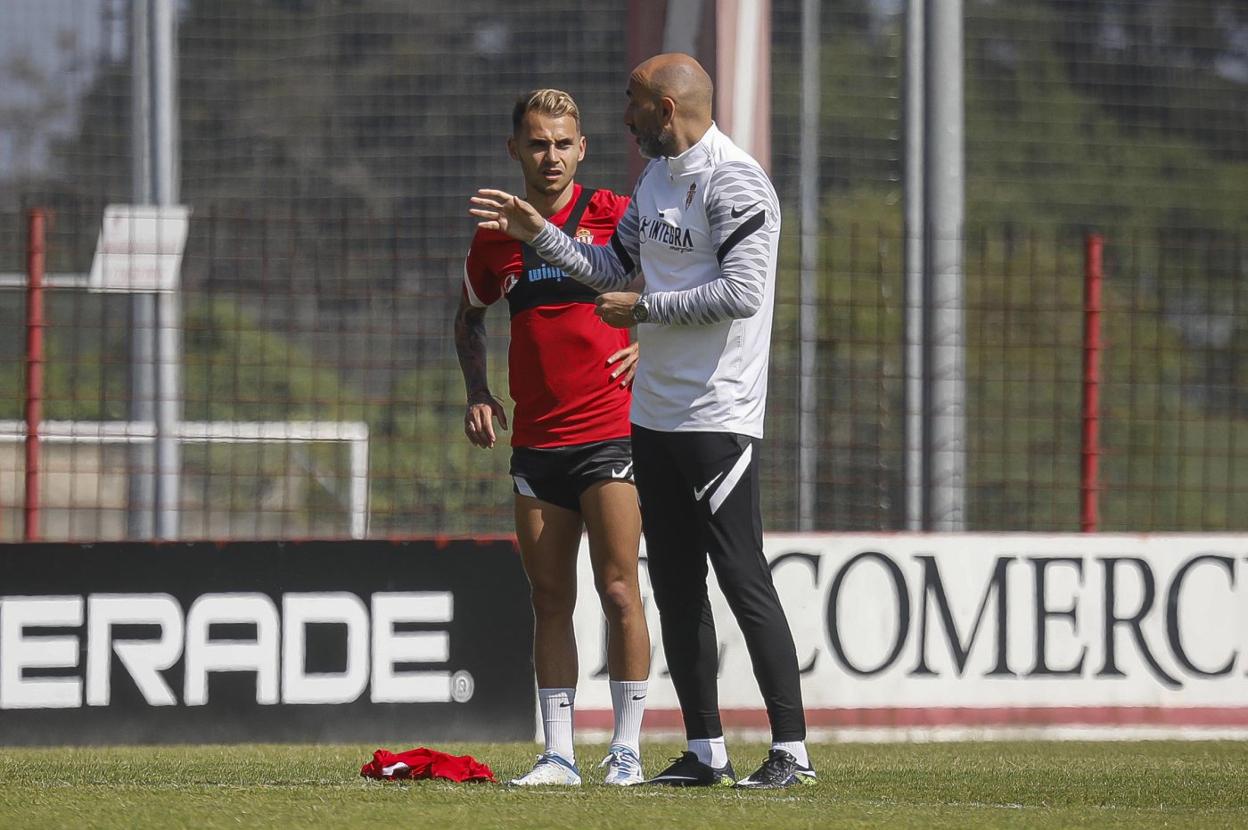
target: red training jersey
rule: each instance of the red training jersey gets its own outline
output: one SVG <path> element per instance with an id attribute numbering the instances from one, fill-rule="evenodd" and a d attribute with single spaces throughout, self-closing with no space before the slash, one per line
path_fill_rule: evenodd
<path id="1" fill-rule="evenodd" d="M 630 434 L 629 413 L 631 393 L 610 377 L 607 357 L 628 345 L 628 331 L 607 326 L 594 315 L 596 293 L 543 260 L 531 247 L 497 231 L 478 229 L 465 262 L 464 291 L 470 305 L 483 308 L 506 296 L 511 314 L 511 337 L 509 351 L 509 387 L 514 403 L 512 446 L 521 447 L 558 447 L 626 437 Z M 628 198 L 606 190 L 592 190 L 575 183 L 570 203 L 548 220 L 582 242 L 607 245 L 628 205 Z"/>

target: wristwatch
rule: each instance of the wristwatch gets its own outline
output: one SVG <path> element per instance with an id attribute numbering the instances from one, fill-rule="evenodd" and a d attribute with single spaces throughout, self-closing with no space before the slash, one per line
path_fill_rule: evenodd
<path id="1" fill-rule="evenodd" d="M 637 323 L 644 323 L 648 321 L 650 316 L 648 307 L 646 303 L 646 297 L 641 295 L 631 309 L 631 315 L 633 320 Z"/>

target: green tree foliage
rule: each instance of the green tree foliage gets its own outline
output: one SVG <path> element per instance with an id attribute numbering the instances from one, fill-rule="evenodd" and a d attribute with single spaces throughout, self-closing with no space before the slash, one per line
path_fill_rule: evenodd
<path id="1" fill-rule="evenodd" d="M 511 99 L 520 89 L 578 79 L 595 183 L 626 190 L 627 148 L 619 127 L 623 3 L 593 2 L 562 12 L 557 24 L 483 0 L 447 5 L 391 0 L 192 0 L 179 27 L 183 197 L 197 209 L 188 256 L 187 416 L 210 419 L 361 419 L 373 430 L 373 503 L 381 532 L 505 530 L 505 451 L 475 452 L 458 433 L 462 386 L 447 338 L 456 269 L 472 227 L 462 214 L 463 196 L 484 179 L 513 183 L 516 171 L 501 149 Z M 966 0 L 967 309 L 973 527 L 1070 529 L 1077 520 L 1080 237 L 1086 227 L 1107 232 L 1111 267 L 1107 319 L 1107 524 L 1124 529 L 1240 527 L 1248 513 L 1234 448 L 1246 446 L 1245 324 L 1221 319 L 1244 275 L 1237 235 L 1248 226 L 1248 85 L 1236 74 L 1245 63 L 1247 8 L 1231 0 Z M 822 5 L 819 304 L 821 517 L 836 528 L 896 527 L 900 523 L 902 354 L 900 160 L 901 5 L 867 0 L 829 0 Z M 800 1 L 774 0 L 773 174 L 786 209 L 769 418 L 771 481 L 788 480 L 796 436 L 797 191 Z M 60 175 L 25 190 L 32 198 L 75 205 L 129 196 L 127 67 L 102 70 L 84 105 L 83 129 L 58 147 Z M 125 375 L 51 374 L 59 417 L 121 417 Z M 115 331 L 106 346 L 73 345 L 61 329 L 51 347 L 85 365 L 126 348 Z M 794 488 L 771 488 L 767 510 L 774 527 L 792 526 Z M 1192 497 L 1224 479 L 1226 498 Z M 491 362 L 503 368 L 499 337 Z"/>
<path id="2" fill-rule="evenodd" d="M 1147 2 L 1124 2 L 1120 0 L 1049 0 L 1057 22 L 1055 44 L 1075 88 L 1098 101 L 1106 114 L 1129 130 L 1159 130 L 1166 136 L 1194 141 L 1220 159 L 1248 161 L 1248 24 L 1248 5 L 1230 0 L 1151 0 Z M 1194 100 L 1189 93 L 1193 88 L 1201 91 Z"/>

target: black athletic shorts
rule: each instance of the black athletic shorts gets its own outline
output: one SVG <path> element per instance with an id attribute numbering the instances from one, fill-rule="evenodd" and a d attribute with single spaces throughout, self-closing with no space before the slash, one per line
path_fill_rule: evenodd
<path id="1" fill-rule="evenodd" d="M 623 438 L 570 446 L 549 448 L 513 448 L 510 472 L 513 477 L 513 491 L 580 513 L 580 495 L 592 484 L 606 480 L 634 481 L 630 439 Z"/>

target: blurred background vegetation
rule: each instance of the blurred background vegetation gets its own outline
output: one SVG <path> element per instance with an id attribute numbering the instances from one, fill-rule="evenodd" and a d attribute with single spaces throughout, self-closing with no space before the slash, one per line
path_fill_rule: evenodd
<path id="1" fill-rule="evenodd" d="M 558 85 L 578 97 L 591 150 L 579 179 L 628 193 L 631 145 L 621 125 L 627 3 L 544 0 L 525 10 L 482 0 L 414 4 L 399 0 L 187 0 L 179 21 L 182 200 L 195 210 L 185 265 L 185 418 L 205 420 L 360 420 L 370 425 L 373 534 L 508 532 L 511 526 L 507 450 L 473 451 L 459 432 L 463 393 L 449 330 L 472 226 L 465 198 L 479 185 L 518 183 L 504 148 L 512 99 L 526 88 Z M 1244 231 L 1248 226 L 1248 7 L 1231 0 L 965 0 L 967 213 L 965 235 L 970 527 L 985 530 L 1075 530 L 1078 522 L 1083 235 L 1095 229 L 1107 239 L 1103 528 L 1120 530 L 1224 530 L 1248 528 L 1248 463 Z M 901 0 L 826 0 L 822 5 L 819 529 L 887 530 L 902 527 Z M 43 63 L 10 46 L 1 65 L 0 132 L 10 163 L 0 166 L 0 271 L 22 269 L 22 210 L 37 203 L 55 210 L 51 269 L 86 270 L 104 203 L 129 199 L 129 67 L 124 48 L 124 3 L 98 0 L 77 6 L 81 32 L 68 25 Z M 187 448 L 185 500 L 203 535 L 340 535 L 345 533 L 345 451 L 334 447 L 255 449 Z M 786 210 L 769 407 L 765 510 L 771 530 L 794 527 L 797 360 L 797 154 L 800 1 L 772 0 L 772 173 Z M 128 394 L 128 306 L 118 296 L 52 293 L 47 418 L 124 419 Z M 4 291 L 0 306 L 0 419 L 22 416 L 22 300 Z M 506 316 L 490 314 L 494 391 L 505 396 Z"/>

